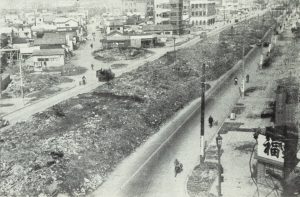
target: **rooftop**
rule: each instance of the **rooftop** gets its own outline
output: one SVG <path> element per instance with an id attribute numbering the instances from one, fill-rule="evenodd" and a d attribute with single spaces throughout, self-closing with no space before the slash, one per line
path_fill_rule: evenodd
<path id="1" fill-rule="evenodd" d="M 66 41 L 65 35 L 57 33 L 45 33 L 43 37 L 41 38 L 36 38 L 34 41 L 34 45 L 59 45 L 57 44 L 63 45 L 67 42 Z"/>
<path id="2" fill-rule="evenodd" d="M 16 37 L 15 38 L 14 36 L 12 43 L 15 44 L 24 44 L 29 42 L 24 38 Z"/>
<path id="3" fill-rule="evenodd" d="M 171 31 L 175 29 L 174 26 L 173 26 L 169 24 L 165 25 L 147 25 L 143 26 L 143 30 L 146 31 Z"/>
<path id="4" fill-rule="evenodd" d="M 33 52 L 33 56 L 44 56 L 59 55 L 64 55 L 65 53 L 64 49 L 42 49 L 40 50 L 34 50 Z"/>

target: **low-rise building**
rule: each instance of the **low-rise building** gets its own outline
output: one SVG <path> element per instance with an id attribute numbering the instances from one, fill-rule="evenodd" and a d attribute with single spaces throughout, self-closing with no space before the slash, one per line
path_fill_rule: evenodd
<path id="1" fill-rule="evenodd" d="M 67 44 L 66 41 L 66 37 L 64 35 L 57 33 L 44 33 L 43 37 L 41 38 L 36 38 L 34 41 L 34 46 L 40 46 L 41 49 L 59 49 L 63 48 L 63 46 Z"/>
<path id="2" fill-rule="evenodd" d="M 65 18 L 55 18 L 53 22 L 56 26 L 58 31 L 68 31 L 77 30 L 79 28 L 79 24 L 78 21 L 74 20 L 75 19 Z"/>
<path id="3" fill-rule="evenodd" d="M 56 67 L 63 66 L 65 63 L 65 50 L 63 49 L 40 49 L 42 50 L 37 50 L 33 51 L 32 57 L 26 62 L 31 62 L 31 65 L 33 65 L 35 71 L 41 71 L 47 69 L 49 69 L 49 67 Z"/>
<path id="4" fill-rule="evenodd" d="M 108 34 L 105 38 L 101 40 L 104 49 L 105 48 L 125 47 L 143 48 L 147 48 L 155 46 L 157 42 L 157 36 L 152 34 L 133 34 L 125 35 L 118 32 L 113 32 L 109 34 Z"/>
<path id="5" fill-rule="evenodd" d="M 147 25 L 143 26 L 143 32 L 151 34 L 163 35 L 168 36 L 172 36 L 174 31 L 177 29 L 173 27 L 175 26 L 169 25 L 171 24 L 165 25 L 161 24 L 159 25 Z"/>
<path id="6" fill-rule="evenodd" d="M 114 21 L 109 21 L 105 26 L 105 30 L 106 34 L 109 34 L 113 32 L 118 32 L 122 34 L 124 33 L 124 23 L 120 21 L 116 21 L 118 20 Z"/>
<path id="7" fill-rule="evenodd" d="M 12 46 L 14 49 L 27 48 L 28 48 L 30 44 L 27 40 L 27 39 L 19 37 L 13 37 L 12 42 Z"/>

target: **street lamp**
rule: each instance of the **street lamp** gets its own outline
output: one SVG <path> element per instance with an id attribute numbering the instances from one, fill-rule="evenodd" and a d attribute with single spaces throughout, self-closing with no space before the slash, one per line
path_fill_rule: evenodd
<path id="1" fill-rule="evenodd" d="M 221 174 L 222 169 L 220 160 L 221 154 L 222 138 L 220 134 L 218 132 L 218 136 L 216 137 L 216 141 L 218 152 L 218 197 L 221 197 L 222 196 L 221 191 L 221 186 L 222 178 Z"/>

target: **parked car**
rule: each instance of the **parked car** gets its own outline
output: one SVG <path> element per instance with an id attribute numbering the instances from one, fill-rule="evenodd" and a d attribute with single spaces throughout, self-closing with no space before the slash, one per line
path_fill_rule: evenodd
<path id="1" fill-rule="evenodd" d="M 96 71 L 96 76 L 98 79 L 98 81 L 105 81 L 107 82 L 113 79 L 114 79 L 115 75 L 111 70 L 112 69 L 101 69 Z"/>

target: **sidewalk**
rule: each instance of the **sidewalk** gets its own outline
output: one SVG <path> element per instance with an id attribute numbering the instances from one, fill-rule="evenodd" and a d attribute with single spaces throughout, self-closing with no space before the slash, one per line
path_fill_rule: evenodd
<path id="1" fill-rule="evenodd" d="M 252 180 L 250 171 L 250 167 L 254 171 L 253 167 L 255 162 L 253 150 L 255 143 L 253 136 L 252 128 L 264 128 L 272 125 L 269 118 L 267 119 L 261 119 L 260 115 L 263 109 L 267 107 L 269 102 L 275 99 L 276 79 L 286 76 L 289 72 L 287 68 L 283 67 L 281 63 L 277 63 L 277 61 L 281 62 L 282 57 L 278 57 L 275 62 L 272 63 L 271 67 L 263 70 L 259 70 L 255 75 L 250 75 L 250 83 L 246 85 L 248 90 L 244 99 L 240 98 L 232 109 L 237 115 L 236 120 L 231 120 L 227 118 L 219 131 L 223 139 L 221 161 L 224 171 L 224 182 L 222 182 L 222 195 L 225 197 L 243 196 L 248 197 L 258 196 L 257 191 L 258 190 L 260 196 L 266 196 L 267 195 L 273 197 L 278 196 L 277 190 L 274 190 L 274 186 L 271 182 L 264 185 L 260 185 L 256 186 Z M 217 173 L 217 169 L 215 166 L 211 179 L 215 181 L 209 187 L 207 193 L 201 192 L 198 196 L 218 196 L 217 186 L 218 184 Z M 215 139 L 212 139 L 208 149 L 206 162 L 217 164 L 217 151 Z M 194 181 L 194 185 L 189 187 L 189 193 L 190 197 L 196 196 L 195 194 L 196 186 L 201 187 L 204 183 Z M 291 39 L 289 33 L 290 35 L 288 27 L 284 33 L 285 39 L 284 41 L 278 41 L 277 45 L 284 46 L 287 41 Z M 191 180 L 197 180 L 197 175 L 194 171 Z M 299 75 L 299 69 L 293 75 Z"/>

